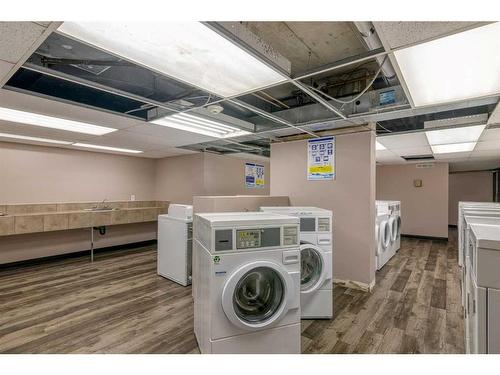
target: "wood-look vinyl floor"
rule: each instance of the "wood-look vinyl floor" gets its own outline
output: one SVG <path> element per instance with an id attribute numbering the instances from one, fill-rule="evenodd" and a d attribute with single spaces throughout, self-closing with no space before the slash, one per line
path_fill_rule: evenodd
<path id="1" fill-rule="evenodd" d="M 156 255 L 154 246 L 97 254 L 95 263 L 90 264 L 87 257 L 58 260 L 40 264 L 0 270 L 0 353 L 199 353 L 193 331 L 193 314 L 191 288 L 182 287 L 156 275 Z M 463 327 L 456 245 L 456 231 L 452 231 L 448 242 L 403 238 L 401 250 L 377 275 L 377 285 L 371 293 L 334 286 L 334 320 L 303 320 L 302 337 L 302 349 L 304 353 L 464 353 Z"/>

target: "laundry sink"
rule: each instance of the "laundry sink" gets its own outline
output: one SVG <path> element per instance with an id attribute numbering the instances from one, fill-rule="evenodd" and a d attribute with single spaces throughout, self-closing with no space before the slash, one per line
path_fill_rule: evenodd
<path id="1" fill-rule="evenodd" d="M 104 206 L 106 207 L 96 207 L 84 209 L 84 211 L 98 212 L 102 212 L 113 211 L 120 210 L 117 208 L 108 207 Z"/>

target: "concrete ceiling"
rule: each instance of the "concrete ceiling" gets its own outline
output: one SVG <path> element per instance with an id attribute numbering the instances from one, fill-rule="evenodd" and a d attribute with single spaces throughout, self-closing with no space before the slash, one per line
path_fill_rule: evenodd
<path id="1" fill-rule="evenodd" d="M 296 75 L 323 65 L 365 52 L 367 50 L 354 30 L 351 22 L 243 22 L 249 29 L 268 43 L 291 62 L 292 75 Z"/>

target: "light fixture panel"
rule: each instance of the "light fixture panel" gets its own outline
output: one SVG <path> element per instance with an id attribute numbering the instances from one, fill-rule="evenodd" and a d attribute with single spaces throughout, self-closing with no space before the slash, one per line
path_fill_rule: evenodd
<path id="1" fill-rule="evenodd" d="M 0 107 L 0 120 L 36 126 L 85 134 L 96 135 L 104 135 L 116 131 L 117 129 L 70 120 L 34 113 L 23 111 L 2 107 Z"/>
<path id="2" fill-rule="evenodd" d="M 5 139 L 13 139 L 30 141 L 46 143 L 55 144 L 65 145 L 69 145 L 73 143 L 73 142 L 57 140 L 38 137 L 33 137 L 29 136 L 21 135 L 6 133 L 0 133 L 0 140 Z"/>
<path id="3" fill-rule="evenodd" d="M 248 131 L 242 130 L 231 125 L 188 113 L 180 113 L 173 115 L 150 121 L 154 124 L 173 128 L 181 130 L 204 135 L 217 138 L 228 138 L 250 134 Z"/>
<path id="4" fill-rule="evenodd" d="M 200 22 L 193 21 L 181 22 L 80 22 L 64 22 L 57 31 L 149 68 L 153 70 L 223 97 L 228 97 L 237 95 L 283 81 L 285 77 L 224 37 Z"/>
<path id="5" fill-rule="evenodd" d="M 432 145 L 431 147 L 434 154 L 459 153 L 457 152 L 469 152 L 473 150 L 476 144 L 476 142 L 469 142 L 465 143 L 444 144 L 438 145 Z"/>
<path id="6" fill-rule="evenodd" d="M 460 127 L 454 128 L 426 131 L 426 136 L 430 145 L 438 145 L 456 143 L 477 142 L 483 131 L 486 125 L 478 125 L 476 126 Z"/>
<path id="7" fill-rule="evenodd" d="M 491 24 L 399 50 L 394 51 L 394 54 L 414 104 L 417 107 L 457 101 L 500 94 L 500 23 L 496 22 Z"/>
<path id="8" fill-rule="evenodd" d="M 106 146 L 82 143 L 75 143 L 71 146 L 77 147 L 88 148 L 102 150 L 119 152 L 136 154 L 143 153 L 143 151 L 130 149 L 121 148 Z"/>

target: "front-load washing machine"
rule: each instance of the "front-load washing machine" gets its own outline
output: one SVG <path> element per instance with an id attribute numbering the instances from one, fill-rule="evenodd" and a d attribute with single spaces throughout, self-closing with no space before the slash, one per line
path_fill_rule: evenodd
<path id="1" fill-rule="evenodd" d="M 387 210 L 389 217 L 388 223 L 390 227 L 391 231 L 391 241 L 393 249 L 390 251 L 395 253 L 395 252 L 399 251 L 401 242 L 401 201 L 387 201 L 377 200 L 376 203 L 378 207 L 385 206 L 384 210 Z"/>
<path id="2" fill-rule="evenodd" d="M 332 211 L 314 207 L 301 207 L 297 206 L 285 207 L 260 207 L 262 212 L 270 212 L 298 217 L 300 221 L 301 263 L 301 315 L 303 319 L 331 319 L 333 315 L 333 264 Z"/>
<path id="3" fill-rule="evenodd" d="M 395 249 L 393 245 L 391 225 L 392 221 L 386 204 L 379 204 L 377 200 L 376 211 L 376 225 L 375 229 L 376 253 L 376 269 L 379 270 L 395 255 Z"/>
<path id="4" fill-rule="evenodd" d="M 194 318 L 194 327 L 195 335 L 202 353 L 285 353 L 296 354 L 300 353 L 301 332 L 300 315 L 300 272 L 299 219 L 295 217 L 261 212 L 245 212 L 241 213 L 218 213 L 196 214 L 194 220 L 193 274 Z"/>

